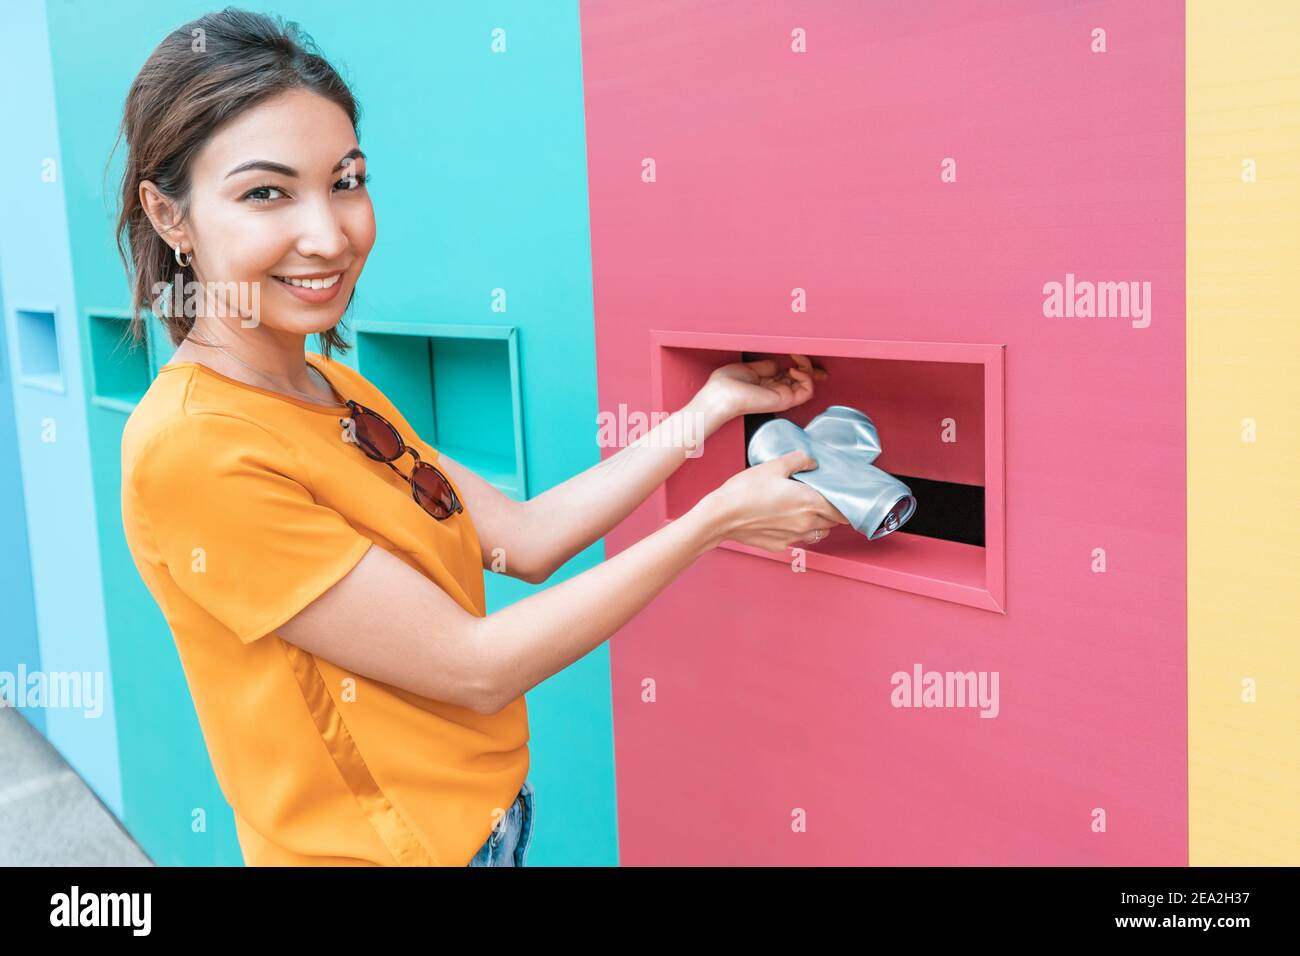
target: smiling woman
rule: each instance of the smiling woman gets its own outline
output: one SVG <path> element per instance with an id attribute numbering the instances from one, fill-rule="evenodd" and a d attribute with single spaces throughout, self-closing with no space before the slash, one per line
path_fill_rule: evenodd
<path id="1" fill-rule="evenodd" d="M 134 408 L 122 435 L 122 516 L 132 558 L 172 631 L 217 778 L 232 808 L 246 863 L 280 865 L 523 865 L 533 832 L 526 692 L 606 641 L 700 556 L 726 538 L 774 550 L 813 539 L 845 520 L 812 488 L 787 476 L 815 464 L 803 453 L 788 455 L 737 474 L 680 518 L 595 567 L 488 615 L 484 595 L 485 566 L 536 585 L 631 514 L 685 459 L 680 443 L 640 440 L 529 501 L 516 501 L 421 439 L 378 386 L 329 354 L 348 347 L 339 329 L 377 235 L 353 97 L 337 74 L 293 25 L 231 8 L 184 25 L 162 40 L 131 87 L 122 126 L 128 146 L 118 235 L 132 280 L 136 335 L 148 291 L 189 271 L 201 293 L 160 315 L 178 349 Z M 688 419 L 699 442 L 733 416 L 783 410 L 811 398 L 817 374 L 806 356 L 793 356 L 796 366 L 784 371 L 772 360 L 723 366 L 689 404 L 656 426 L 669 435 Z M 324 355 L 304 351 L 311 333 L 324 341 Z"/>
<path id="2" fill-rule="evenodd" d="M 169 194 L 147 177 L 138 183 L 139 205 L 151 228 L 181 255 L 187 255 L 198 283 L 207 290 L 198 315 L 170 316 L 172 338 L 190 336 L 180 355 L 187 358 L 193 343 L 217 343 L 256 360 L 255 367 L 270 368 L 305 383 L 305 368 L 282 368 L 273 336 L 244 335 L 232 342 L 221 317 L 238 314 L 245 330 L 265 324 L 269 330 L 300 335 L 324 333 L 328 356 L 331 344 L 346 349 L 336 329 L 375 239 L 375 220 L 353 122 L 336 101 L 304 88 L 280 90 L 272 77 L 261 77 L 270 93 L 212 131 L 195 153 L 184 199 Z M 262 307 L 256 315 L 236 308 L 224 291 L 233 283 L 238 288 L 250 286 L 273 290 L 258 299 Z M 301 169 L 282 161 L 259 158 L 238 161 L 251 152 L 283 156 L 299 156 L 305 151 L 311 161 Z"/>
<path id="3" fill-rule="evenodd" d="M 378 388 L 328 356 L 348 348 L 340 327 L 377 232 L 352 93 L 297 27 L 235 9 L 184 24 L 161 42 L 132 84 L 121 128 L 129 148 L 123 181 L 118 243 L 133 281 L 134 334 L 140 340 L 148 290 L 181 288 L 158 315 L 178 348 L 130 417 L 123 435 L 123 521 L 132 557 L 172 630 L 219 783 L 232 807 L 247 864 L 464 864 L 489 842 L 495 808 L 513 806 L 528 773 L 527 720 L 523 698 L 489 715 L 481 711 L 478 674 L 444 666 L 445 681 L 428 697 L 355 639 L 383 631 L 348 622 L 352 650 L 306 647 L 331 629 L 318 626 L 289 644 L 290 620 L 358 565 L 380 563 L 384 580 L 418 593 L 434 591 L 467 622 L 484 616 L 480 541 L 467 515 L 422 507 L 418 490 L 444 478 L 434 449 L 422 442 Z M 398 431 L 394 451 L 360 442 L 376 411 Z M 414 453 L 422 479 L 415 487 L 393 463 L 399 451 Z M 305 337 L 320 334 L 326 354 L 307 356 Z M 341 692 L 348 682 L 359 686 L 345 709 Z"/>
<path id="4" fill-rule="evenodd" d="M 132 332 L 137 343 L 144 339 L 142 311 L 154 289 L 189 269 L 207 292 L 194 307 L 159 315 L 184 359 L 204 340 L 226 346 L 303 385 L 311 385 L 301 361 L 288 367 L 277 359 L 276 335 L 230 337 L 225 326 L 204 319 L 239 315 L 241 330 L 267 324 L 272 330 L 295 334 L 320 333 L 325 355 L 349 348 L 338 326 L 375 238 L 375 221 L 367 189 L 366 159 L 357 141 L 359 108 L 351 91 L 311 42 L 294 28 L 244 11 L 229 10 L 186 24 L 163 41 L 140 70 L 128 95 L 121 131 L 129 145 L 118 225 L 119 250 L 133 275 Z M 223 293 L 231 282 L 238 289 L 270 286 L 275 294 L 258 298 L 261 309 L 249 310 Z"/>

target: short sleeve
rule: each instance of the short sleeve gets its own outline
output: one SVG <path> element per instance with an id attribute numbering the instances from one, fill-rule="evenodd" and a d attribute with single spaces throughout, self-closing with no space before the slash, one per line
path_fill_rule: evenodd
<path id="1" fill-rule="evenodd" d="M 348 573 L 373 543 L 336 511 L 317 502 L 295 452 L 262 426 L 230 415 L 192 414 L 153 438 L 133 466 L 131 479 L 154 545 L 179 589 L 246 644 L 283 625 Z"/>

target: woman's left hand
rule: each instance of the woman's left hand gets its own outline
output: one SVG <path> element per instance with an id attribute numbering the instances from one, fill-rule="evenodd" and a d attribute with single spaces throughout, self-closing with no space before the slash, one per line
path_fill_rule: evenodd
<path id="1" fill-rule="evenodd" d="M 715 407 L 723 409 L 727 418 L 759 412 L 781 412 L 804 402 L 813 396 L 814 382 L 826 379 L 829 373 L 823 369 L 814 367 L 807 356 L 790 353 L 796 364 L 788 369 L 780 369 L 775 359 L 727 364 L 715 370 L 700 391 L 699 396 Z"/>

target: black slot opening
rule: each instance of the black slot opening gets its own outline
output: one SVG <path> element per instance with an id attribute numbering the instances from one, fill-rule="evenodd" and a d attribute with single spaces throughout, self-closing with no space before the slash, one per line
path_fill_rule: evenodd
<path id="1" fill-rule="evenodd" d="M 911 518 L 897 533 L 908 533 L 983 547 L 985 543 L 984 520 L 984 487 L 927 479 L 890 472 L 898 479 L 908 485 L 917 501 L 917 509 Z"/>

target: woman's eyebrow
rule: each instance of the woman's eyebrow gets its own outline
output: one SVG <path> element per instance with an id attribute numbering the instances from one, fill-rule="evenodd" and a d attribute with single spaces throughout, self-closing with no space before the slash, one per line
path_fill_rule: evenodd
<path id="1" fill-rule="evenodd" d="M 241 164 L 228 172 L 226 178 L 251 170 L 264 170 L 282 175 L 291 178 L 297 178 L 299 174 L 297 170 L 284 164 L 266 160 L 253 160 Z M 360 148 L 353 148 L 337 163 L 332 172 L 343 168 L 350 160 L 367 158 Z"/>

